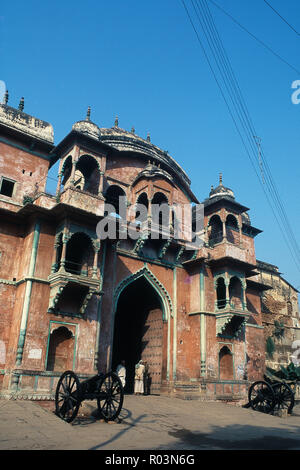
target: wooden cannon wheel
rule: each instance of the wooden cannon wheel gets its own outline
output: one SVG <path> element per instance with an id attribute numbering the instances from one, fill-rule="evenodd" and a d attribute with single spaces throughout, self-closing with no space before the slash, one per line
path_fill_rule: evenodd
<path id="1" fill-rule="evenodd" d="M 248 396 L 248 400 L 250 405 L 252 409 L 256 411 L 260 411 L 266 413 L 271 413 L 275 407 L 276 401 L 275 394 L 273 389 L 271 385 L 264 381 L 257 381 L 252 384 L 249 389 Z"/>
<path id="2" fill-rule="evenodd" d="M 278 411 L 281 410 L 287 410 L 287 414 L 291 414 L 294 406 L 295 401 L 294 397 L 294 393 L 291 388 L 287 383 L 283 382 L 277 382 L 272 384 L 272 387 L 275 394 L 275 401 L 276 399 L 275 407 L 274 409 Z"/>
<path id="3" fill-rule="evenodd" d="M 55 412 L 57 416 L 69 423 L 74 420 L 77 415 L 81 402 L 80 382 L 76 374 L 72 371 L 65 371 L 61 376 L 58 382 L 56 390 L 55 399 Z"/>
<path id="4" fill-rule="evenodd" d="M 98 388 L 97 395 L 97 400 L 98 410 L 103 419 L 107 421 L 115 420 L 119 415 L 121 411 L 123 403 L 124 395 L 123 387 L 121 381 L 117 375 L 113 372 L 109 372 L 103 376 Z"/>

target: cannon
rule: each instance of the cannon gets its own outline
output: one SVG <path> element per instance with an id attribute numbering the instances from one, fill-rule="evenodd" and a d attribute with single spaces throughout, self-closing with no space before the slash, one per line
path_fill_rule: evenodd
<path id="1" fill-rule="evenodd" d="M 251 407 L 253 410 L 271 414 L 279 411 L 286 410 L 288 414 L 291 414 L 295 403 L 294 393 L 293 389 L 296 383 L 292 382 L 289 384 L 285 381 L 277 379 L 273 380 L 265 376 L 265 380 L 257 381 L 252 384 L 249 388 L 248 395 L 248 403 L 245 407 Z"/>
<path id="2" fill-rule="evenodd" d="M 111 421 L 116 419 L 119 415 L 123 406 L 124 392 L 121 381 L 117 375 L 112 372 L 105 373 L 100 373 L 92 377 L 80 382 L 78 377 L 73 371 L 69 370 L 63 373 L 59 379 L 57 384 L 55 396 L 55 414 L 68 423 L 72 422 L 76 417 L 81 404 L 85 400 L 92 400 L 96 399 L 99 413 L 102 418 L 106 421 Z"/>

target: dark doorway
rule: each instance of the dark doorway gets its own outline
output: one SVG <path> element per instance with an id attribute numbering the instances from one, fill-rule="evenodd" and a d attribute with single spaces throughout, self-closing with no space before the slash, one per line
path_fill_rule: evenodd
<path id="1" fill-rule="evenodd" d="M 129 393 L 133 393 L 134 387 L 134 380 L 135 366 L 139 360 L 147 361 L 149 375 L 145 381 L 145 393 L 159 394 L 160 392 L 162 370 L 163 328 L 163 315 L 159 296 L 155 290 L 144 277 L 138 279 L 126 287 L 122 292 L 119 298 L 115 319 L 114 341 L 113 352 L 113 361 L 112 366 L 114 371 L 120 361 L 124 359 L 126 363 L 126 381 L 125 392 Z"/>
<path id="2" fill-rule="evenodd" d="M 51 371 L 62 371 L 69 370 L 73 368 L 74 340 L 73 334 L 70 330 L 63 326 L 62 326 L 52 332 L 50 338 L 48 354 L 47 365 L 46 370 Z"/>

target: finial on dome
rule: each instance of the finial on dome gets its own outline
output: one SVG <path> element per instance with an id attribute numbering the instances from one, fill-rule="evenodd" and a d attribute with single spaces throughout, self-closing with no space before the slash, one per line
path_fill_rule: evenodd
<path id="1" fill-rule="evenodd" d="M 118 117 L 119 116 L 116 116 L 114 125 L 116 126 L 114 127 L 118 127 L 118 122 L 119 124 Z"/>
<path id="2" fill-rule="evenodd" d="M 211 192 L 214 188 L 213 185 L 211 185 Z"/>
<path id="3" fill-rule="evenodd" d="M 86 120 L 89 121 L 90 121 L 91 109 L 91 108 L 92 107 L 88 106 L 86 117 Z"/>
<path id="4" fill-rule="evenodd" d="M 148 131 L 147 136 L 147 141 L 150 142 L 150 134 Z"/>
<path id="5" fill-rule="evenodd" d="M 20 101 L 18 109 L 21 111 L 23 111 L 24 107 L 24 97 L 22 97 Z"/>
<path id="6" fill-rule="evenodd" d="M 220 173 L 219 176 L 219 184 L 222 185 L 223 185 L 222 180 L 222 173 Z"/>
<path id="7" fill-rule="evenodd" d="M 3 104 L 7 105 L 9 97 L 8 90 L 6 90 L 4 95 Z"/>

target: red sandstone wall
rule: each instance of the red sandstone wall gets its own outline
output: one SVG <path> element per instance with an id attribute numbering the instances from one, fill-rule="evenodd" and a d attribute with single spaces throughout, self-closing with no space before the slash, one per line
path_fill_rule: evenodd
<path id="1" fill-rule="evenodd" d="M 12 200 L 22 205 L 23 201 L 23 196 L 27 194 L 32 195 L 35 190 L 35 184 L 38 183 L 38 187 L 40 192 L 44 191 L 46 186 L 46 182 L 49 165 L 49 161 L 45 159 L 0 142 L 0 175 L 11 179 L 17 182 L 14 194 L 13 199 L 1 195 L 1 198 L 8 201 Z"/>

